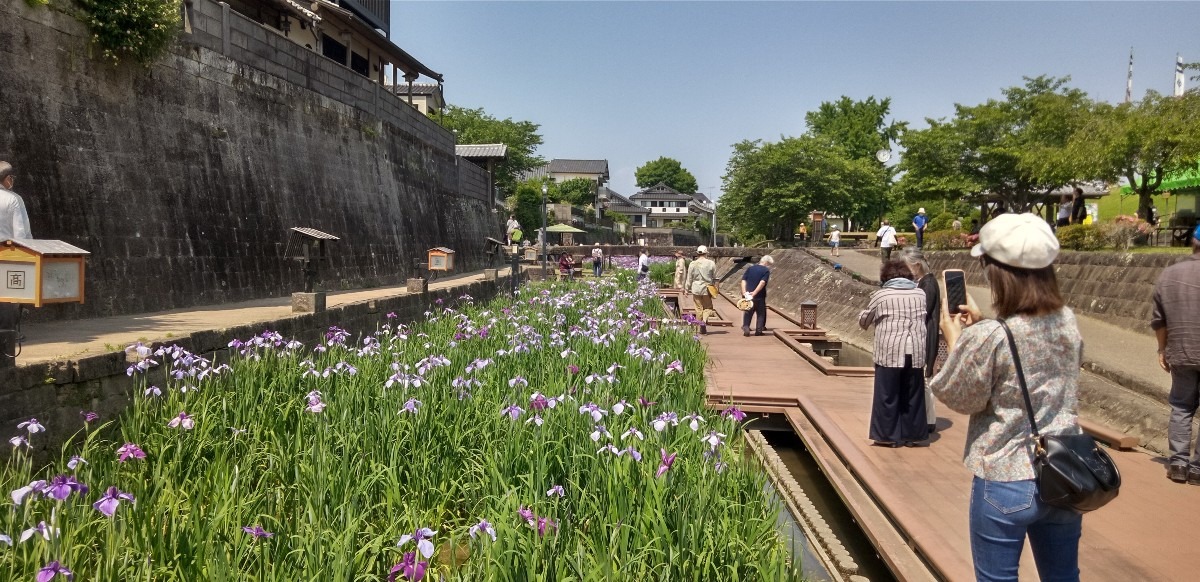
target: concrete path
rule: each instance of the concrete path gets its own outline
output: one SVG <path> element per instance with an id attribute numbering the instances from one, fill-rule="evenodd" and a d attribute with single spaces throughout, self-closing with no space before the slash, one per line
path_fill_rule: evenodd
<path id="1" fill-rule="evenodd" d="M 60 360 L 121 350 L 135 342 L 166 341 L 198 331 L 224 328 L 285 318 L 291 315 L 291 297 L 279 297 L 226 304 L 194 307 L 160 312 L 80 320 L 27 324 L 22 331 L 27 338 L 17 361 L 18 365 Z M 327 307 L 407 294 L 406 285 L 327 293 Z M 482 271 L 436 279 L 428 285 L 431 290 L 481 280 Z M 500 276 L 507 276 L 509 269 L 500 270 Z"/>
<path id="2" fill-rule="evenodd" d="M 1170 390 L 1170 376 L 1157 365 L 1157 344 L 1152 336 L 1116 326 L 1086 315 L 1075 312 L 1081 334 L 1084 340 L 1084 367 L 1096 372 L 1132 389 L 1165 402 Z M 863 278 L 878 283 L 880 260 L 878 254 L 862 253 L 848 249 L 841 249 L 840 257 L 832 257 L 829 249 L 814 248 L 809 251 L 826 260 L 841 263 L 844 270 L 859 274 Z M 968 291 L 987 316 L 994 316 L 990 290 L 985 287 L 968 286 Z"/>

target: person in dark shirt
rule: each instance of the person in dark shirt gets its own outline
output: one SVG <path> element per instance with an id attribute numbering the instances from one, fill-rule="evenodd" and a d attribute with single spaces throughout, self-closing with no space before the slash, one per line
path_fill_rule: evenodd
<path id="1" fill-rule="evenodd" d="M 1076 187 L 1074 190 L 1074 196 L 1072 204 L 1072 209 L 1070 219 L 1070 224 L 1083 224 L 1088 214 L 1085 204 L 1084 194 L 1082 188 Z"/>
<path id="2" fill-rule="evenodd" d="M 752 308 L 744 313 L 742 330 L 744 336 L 750 336 L 750 325 L 753 318 L 757 316 L 755 335 L 762 336 L 765 328 L 766 312 L 767 289 L 770 273 L 770 268 L 774 263 L 774 258 L 767 254 L 761 258 L 757 264 L 748 268 L 742 278 L 740 285 L 743 298 L 752 300 Z"/>

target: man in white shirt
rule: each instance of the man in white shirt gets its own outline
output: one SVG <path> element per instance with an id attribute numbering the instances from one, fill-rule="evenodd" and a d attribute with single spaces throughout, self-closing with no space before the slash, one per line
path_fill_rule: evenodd
<path id="1" fill-rule="evenodd" d="M 640 281 L 644 280 L 648 277 L 650 269 L 650 263 L 647 249 L 643 248 L 640 253 L 638 261 L 638 270 L 636 279 Z"/>
<path id="2" fill-rule="evenodd" d="M 31 239 L 28 215 L 22 198 L 12 191 L 15 179 L 13 166 L 5 161 L 0 161 L 0 242 L 15 239 Z M 0 303 L 0 356 L 0 368 L 13 364 L 9 357 L 15 354 L 16 329 L 20 306 L 16 304 Z"/>
<path id="3" fill-rule="evenodd" d="M 510 215 L 506 223 L 506 244 L 510 245 L 513 243 L 512 238 L 514 232 L 520 229 L 520 223 L 515 219 L 515 215 Z"/>
<path id="4" fill-rule="evenodd" d="M 4 161 L 0 161 L 0 241 L 15 239 L 27 239 L 32 238 L 30 231 L 28 215 L 25 206 L 21 197 L 12 191 L 15 179 L 12 165 Z"/>
<path id="5" fill-rule="evenodd" d="M 593 266 L 593 270 L 595 277 L 599 278 L 602 274 L 604 261 L 604 253 L 600 247 L 600 243 L 596 242 L 591 253 Z"/>
<path id="6" fill-rule="evenodd" d="M 881 227 L 877 232 L 877 237 L 880 245 L 882 262 L 886 262 L 890 260 L 892 249 L 896 244 L 896 232 L 895 228 L 891 226 L 888 219 L 883 219 Z"/>

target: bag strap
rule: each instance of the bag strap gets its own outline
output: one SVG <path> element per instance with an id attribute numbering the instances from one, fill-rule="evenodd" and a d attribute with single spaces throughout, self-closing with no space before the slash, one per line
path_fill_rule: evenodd
<path id="1" fill-rule="evenodd" d="M 1012 333 L 1006 322 L 1002 319 L 998 319 L 998 321 L 1005 332 L 1016 370 L 1017 378 L 1020 386 L 1030 425 L 1031 432 L 1035 441 L 1040 437 L 1036 425 L 1033 408 L 1017 347 Z"/>

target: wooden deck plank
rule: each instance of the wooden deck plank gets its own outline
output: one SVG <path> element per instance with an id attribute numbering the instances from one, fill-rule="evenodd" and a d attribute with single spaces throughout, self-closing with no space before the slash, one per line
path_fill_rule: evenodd
<path id="1" fill-rule="evenodd" d="M 812 428 L 802 438 L 815 440 L 810 447 L 823 465 L 840 465 L 887 519 L 859 518 L 873 542 L 886 544 L 889 536 L 900 536 L 945 580 L 972 580 L 967 514 L 971 475 L 961 462 L 968 418 L 938 406 L 939 431 L 929 447 L 894 449 L 873 447 L 867 438 L 873 378 L 826 377 L 771 335 L 745 338 L 736 328 L 711 332 L 703 339 L 709 351 L 709 396 L 715 402 L 753 403 L 774 411 L 781 407 L 799 433 L 805 420 Z M 1085 516 L 1080 551 L 1083 580 L 1194 580 L 1194 565 L 1200 550 L 1188 542 L 1200 531 L 1200 488 L 1168 482 L 1161 459 L 1139 451 L 1111 451 L 1125 479 L 1120 497 L 1103 509 Z M 1021 569 L 1021 579 L 1037 580 L 1036 569 L 1027 547 Z M 724 319 L 735 321 L 739 314 L 728 302 L 715 302 Z M 893 543 L 880 550 L 905 553 Z M 795 410 L 785 410 L 794 401 Z"/>

